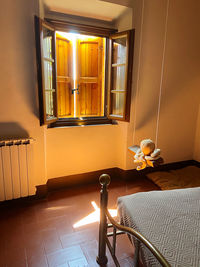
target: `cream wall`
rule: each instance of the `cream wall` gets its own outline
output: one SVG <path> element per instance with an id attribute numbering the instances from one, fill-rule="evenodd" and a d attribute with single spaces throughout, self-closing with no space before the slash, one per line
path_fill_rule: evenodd
<path id="1" fill-rule="evenodd" d="M 133 11 L 133 9 L 131 8 L 127 8 L 115 21 L 115 28 L 119 30 L 117 31 L 125 31 L 131 29 L 132 29 Z"/>
<path id="2" fill-rule="evenodd" d="M 0 33 L 1 37 L 0 48 L 0 60 L 1 64 L 0 79 L 0 138 L 19 137 L 23 137 L 32 136 L 35 140 L 33 147 L 33 155 L 34 163 L 32 167 L 34 174 L 34 185 L 46 183 L 45 176 L 44 151 L 44 128 L 39 126 L 38 113 L 38 102 L 36 66 L 35 47 L 34 24 L 34 15 L 38 13 L 38 5 L 37 1 L 25 0 L 11 1 L 13 0 L 7 0 L 1 3 L 0 16 Z"/>
<path id="3" fill-rule="evenodd" d="M 34 145 L 34 164 L 33 169 L 35 173 L 35 185 L 45 184 L 48 178 L 63 176 L 101 169 L 115 167 L 119 165 L 121 144 L 121 133 L 119 125 L 88 126 L 86 127 L 76 127 L 57 129 L 47 129 L 46 126 L 40 127 L 39 122 L 37 77 L 36 70 L 35 40 L 34 25 L 34 15 L 39 13 L 39 7 L 42 11 L 41 2 L 26 0 L 13 1 L 9 0 L 4 2 L 3 8 L 1 8 L 0 21 L 4 27 L 1 27 L 1 45 L 0 56 L 2 65 L 0 75 L 1 86 L 0 95 L 0 138 L 32 136 L 35 140 Z"/>
<path id="4" fill-rule="evenodd" d="M 97 126 L 75 127 L 58 129 L 49 129 L 46 131 L 47 143 L 47 148 L 46 152 L 47 158 L 47 176 L 48 178 L 64 176 L 74 174 L 115 167 L 119 165 L 120 146 L 119 145 L 121 141 L 120 139 L 119 126 L 106 125 L 104 126 Z"/>
<path id="5" fill-rule="evenodd" d="M 141 1 L 135 0 L 133 6 L 133 26 L 136 30 L 136 46 L 134 59 L 133 89 L 131 111 L 131 120 L 127 132 L 127 146 L 138 143 L 142 138 L 150 138 L 156 141 L 157 145 L 162 149 L 162 154 L 167 162 L 186 160 L 193 158 L 194 143 L 199 100 L 200 66 L 199 1 L 197 0 L 190 1 L 186 0 L 145 0 Z M 126 168 L 134 168 L 131 156 L 127 152 Z"/>
<path id="6" fill-rule="evenodd" d="M 1 5 L 0 15 L 1 31 L 0 53 L 1 65 L 0 79 L 1 83 L 0 96 L 0 137 L 31 136 L 35 139 L 34 146 L 34 160 L 35 185 L 45 184 L 46 179 L 114 167 L 119 167 L 125 169 L 130 169 L 134 167 L 131 156 L 127 150 L 128 146 L 138 142 L 142 139 L 147 137 L 157 141 L 158 145 L 163 151 L 163 155 L 167 162 L 192 159 L 194 154 L 199 161 L 199 150 L 192 151 L 199 146 L 199 128 L 196 129 L 199 103 L 199 21 L 198 16 L 199 4 L 197 0 L 190 1 L 186 0 L 170 0 L 168 5 L 168 0 L 133 0 L 133 26 L 136 30 L 131 113 L 131 123 L 121 123 L 113 125 L 60 128 L 49 129 L 39 126 L 38 111 L 38 100 L 36 71 L 35 48 L 33 15 L 39 14 L 39 2 L 30 0 L 20 0 L 16 1 L 8 0 Z M 128 17 L 121 17 L 118 22 L 119 28 L 123 30 L 130 25 L 130 12 Z"/>
<path id="7" fill-rule="evenodd" d="M 129 8 L 116 22 L 116 25 L 120 31 L 126 30 L 132 27 L 136 28 L 133 82 L 131 113 L 131 118 L 130 123 L 121 122 L 116 126 L 99 126 L 105 138 L 102 140 L 97 132 L 96 127 L 87 127 L 90 129 L 71 129 L 69 135 L 69 130 L 63 129 L 61 136 L 57 144 L 59 150 L 52 144 L 61 129 L 55 129 L 47 130 L 47 160 L 48 178 L 87 171 L 109 167 L 117 166 L 123 169 L 129 169 L 134 168 L 133 160 L 127 149 L 128 145 L 137 144 L 144 138 L 152 138 L 162 150 L 166 162 L 186 160 L 193 158 L 194 142 L 196 128 L 197 110 L 199 99 L 193 96 L 198 94 L 199 88 L 199 50 L 198 1 L 189 2 L 186 0 L 172 1 L 164 0 L 145 0 L 133 2 L 133 14 Z M 58 163 L 59 168 L 56 166 L 52 167 L 54 153 L 59 151 L 60 155 L 65 155 L 65 148 L 62 144 L 68 144 L 67 138 L 73 134 L 77 138 L 70 141 L 74 144 L 69 147 L 66 158 L 62 157 L 62 162 Z M 100 159 L 106 152 L 107 145 L 111 152 L 105 163 L 101 160 L 97 162 L 92 156 L 96 156 Z M 82 152 L 87 147 L 88 155 L 87 160 L 83 163 L 83 157 L 80 151 L 80 144 L 79 140 L 82 135 L 81 139 L 84 144 L 81 144 Z M 92 139 L 91 143 L 98 144 L 97 152 L 92 148 L 91 144 L 87 141 L 89 132 L 91 132 Z M 184 144 L 184 150 L 179 148 Z M 116 151 L 115 156 L 112 151 Z"/>
<path id="8" fill-rule="evenodd" d="M 125 160 L 126 150 L 124 146 L 124 141 L 126 138 L 128 128 L 119 123 L 118 125 L 105 125 L 95 126 L 75 127 L 71 127 L 59 129 L 48 129 L 45 131 L 46 145 L 47 179 L 55 177 L 59 177 L 73 174 L 77 174 L 92 171 L 121 166 L 120 167 L 124 168 L 126 164 Z M 131 29 L 132 23 L 132 14 L 128 9 L 119 20 L 120 27 L 126 27 L 128 24 Z M 47 10 L 45 16 L 50 17 L 55 19 L 68 20 L 68 16 L 61 15 Z M 107 27 L 114 27 L 114 24 L 105 25 L 98 22 L 98 26 Z M 85 23 L 79 18 L 78 23 Z"/>

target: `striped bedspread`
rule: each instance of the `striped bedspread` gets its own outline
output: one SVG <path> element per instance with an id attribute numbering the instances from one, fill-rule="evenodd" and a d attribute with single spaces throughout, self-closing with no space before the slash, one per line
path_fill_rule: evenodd
<path id="1" fill-rule="evenodd" d="M 118 200 L 118 211 L 121 219 L 121 223 L 137 230 L 145 236 L 149 241 L 155 245 L 172 266 L 189 267 L 200 267 L 200 187 L 196 188 L 181 189 L 164 191 L 154 191 L 134 194 L 121 197 Z M 141 255 L 143 263 L 147 266 L 160 266 L 160 265 L 153 255 L 141 244 Z M 139 243 L 135 240 L 131 240 L 137 247 Z"/>

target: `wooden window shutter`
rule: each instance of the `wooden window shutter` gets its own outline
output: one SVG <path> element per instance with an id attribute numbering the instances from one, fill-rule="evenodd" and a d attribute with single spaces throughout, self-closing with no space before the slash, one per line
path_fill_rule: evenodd
<path id="1" fill-rule="evenodd" d="M 104 67 L 105 39 L 96 37 L 98 38 L 93 39 L 88 37 L 87 39 L 82 40 L 78 40 L 77 49 L 78 50 L 77 57 L 77 72 L 78 74 L 77 81 L 79 88 L 79 93 L 77 96 L 77 115 L 81 117 L 86 116 L 104 116 L 104 106 L 103 108 L 104 103 L 103 99 L 104 95 L 104 89 L 103 91 L 104 85 Z"/>
<path id="2" fill-rule="evenodd" d="M 108 118 L 112 119 L 125 121 L 129 121 L 130 117 L 131 86 L 132 74 L 133 57 L 134 35 L 134 30 L 130 30 L 128 31 L 122 32 L 111 35 L 109 39 L 109 67 L 108 90 L 108 107 L 107 111 Z"/>
<path id="3" fill-rule="evenodd" d="M 66 37 L 64 38 L 58 33 L 56 33 L 56 45 L 57 73 L 57 88 L 58 110 L 58 117 L 73 117 L 74 115 L 74 100 L 72 92 L 73 80 L 72 81 L 73 71 L 73 66 L 72 68 L 73 61 L 72 57 L 73 53 L 72 48 L 72 42 L 68 39 Z"/>
<path id="4" fill-rule="evenodd" d="M 56 64 L 55 41 L 55 31 L 53 27 L 39 18 L 35 16 L 36 38 L 36 47 L 37 57 L 38 77 L 39 96 L 40 108 L 40 123 L 41 125 L 45 124 L 49 124 L 57 120 L 57 96 L 56 73 Z"/>

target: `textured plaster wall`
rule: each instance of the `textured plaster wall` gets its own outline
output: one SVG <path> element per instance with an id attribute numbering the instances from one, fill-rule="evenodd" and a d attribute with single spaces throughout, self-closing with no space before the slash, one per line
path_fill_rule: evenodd
<path id="1" fill-rule="evenodd" d="M 136 30 L 136 36 L 134 62 L 131 114 L 131 120 L 127 132 L 127 147 L 132 144 L 138 144 L 142 138 L 150 138 L 154 140 L 161 149 L 166 162 L 178 161 L 192 159 L 193 155 L 197 116 L 200 97 L 200 91 L 199 87 L 200 81 L 200 52 L 199 47 L 200 43 L 199 5 L 199 1 L 195 0 L 191 1 L 183 0 L 151 0 L 153 1 L 145 0 L 139 1 L 135 0 L 133 4 L 133 26 Z M 134 168 L 131 156 L 127 152 L 126 168 Z"/>
<path id="2" fill-rule="evenodd" d="M 136 29 L 133 80 L 131 104 L 131 118 L 130 123 L 120 123 L 116 125 L 93 126 L 50 129 L 39 126 L 38 101 L 35 48 L 34 23 L 34 15 L 39 13 L 39 9 L 43 12 L 41 1 L 21 0 L 16 1 L 8 0 L 1 5 L 0 14 L 1 32 L 0 52 L 1 66 L 0 79 L 1 83 L 0 94 L 0 138 L 7 137 L 23 137 L 30 136 L 34 138 L 34 181 L 36 185 L 44 184 L 48 178 L 64 176 L 114 167 L 119 167 L 125 169 L 135 168 L 132 158 L 127 149 L 129 145 L 136 144 L 143 138 L 153 138 L 162 150 L 166 162 L 185 160 L 194 158 L 199 160 L 200 151 L 199 144 L 200 137 L 198 112 L 199 108 L 200 60 L 199 49 L 200 45 L 199 22 L 199 1 L 177 0 L 133 0 L 133 13 L 119 18 L 118 25 L 120 29 L 124 30 L 131 25 Z"/>
<path id="3" fill-rule="evenodd" d="M 0 49 L 0 60 L 1 64 L 0 79 L 0 138 L 21 137 L 32 136 L 35 140 L 33 147 L 33 157 L 34 161 L 33 165 L 34 177 L 34 185 L 45 183 L 44 140 L 44 128 L 39 126 L 38 113 L 38 96 L 37 89 L 36 66 L 35 46 L 34 23 L 34 15 L 39 14 L 39 10 L 37 1 L 25 0 L 11 1 L 13 0 L 6 0 L 1 4 L 0 15 L 0 32 L 1 36 Z"/>

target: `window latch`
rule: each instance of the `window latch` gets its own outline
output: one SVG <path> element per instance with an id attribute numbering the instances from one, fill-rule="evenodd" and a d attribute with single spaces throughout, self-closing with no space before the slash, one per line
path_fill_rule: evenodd
<path id="1" fill-rule="evenodd" d="M 73 89 L 72 88 L 72 93 L 73 95 L 76 90 L 78 95 L 79 93 L 79 86 L 80 88 L 79 84 L 78 87 Z"/>

